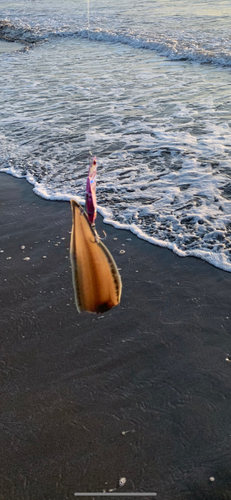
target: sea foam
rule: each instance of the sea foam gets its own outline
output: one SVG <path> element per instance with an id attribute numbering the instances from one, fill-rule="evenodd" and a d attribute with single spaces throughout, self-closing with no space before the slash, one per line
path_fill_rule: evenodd
<path id="1" fill-rule="evenodd" d="M 110 16 L 99 3 L 98 13 L 93 15 L 90 30 L 86 30 L 86 14 L 73 12 L 70 2 L 66 3 L 66 13 L 58 2 L 60 10 L 52 17 L 53 2 L 46 7 L 42 0 L 32 13 L 29 1 L 27 15 L 23 11 L 6 12 L 7 19 L 1 23 L 0 32 L 6 38 L 24 40 L 33 50 L 1 56 L 4 66 L 0 79 L 2 109 L 0 127 L 0 170 L 25 179 L 34 186 L 35 193 L 47 199 L 64 200 L 76 199 L 84 204 L 89 149 L 98 157 L 98 176 L 97 191 L 98 209 L 106 223 L 128 230 L 152 243 L 167 247 L 179 255 L 199 257 L 223 269 L 231 271 L 231 192 L 230 169 L 231 143 L 231 106 L 228 99 L 230 83 L 229 66 L 230 49 L 227 35 L 227 22 L 218 18 L 212 37 L 204 16 L 205 30 L 201 30 L 201 18 L 187 16 L 188 24 L 185 30 L 184 15 L 177 17 L 161 17 L 157 2 L 156 19 L 152 11 L 147 23 L 147 6 L 144 1 L 133 26 L 127 12 L 118 17 L 111 6 Z"/>

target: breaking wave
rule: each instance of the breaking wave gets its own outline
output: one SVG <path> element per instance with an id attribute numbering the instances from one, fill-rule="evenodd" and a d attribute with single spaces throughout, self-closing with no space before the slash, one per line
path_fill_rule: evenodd
<path id="1" fill-rule="evenodd" d="M 106 30 L 99 28 L 89 30 L 85 28 L 74 31 L 70 31 L 65 27 L 58 30 L 46 30 L 41 27 L 35 29 L 21 22 L 14 24 L 7 20 L 2 20 L 0 23 L 0 38 L 9 41 L 18 41 L 30 44 L 44 42 L 53 38 L 70 38 L 75 37 L 88 38 L 93 41 L 128 45 L 137 49 L 143 49 L 157 52 L 161 55 L 166 57 L 170 60 L 195 62 L 202 64 L 212 64 L 227 67 L 231 67 L 231 41 L 227 40 L 221 45 L 215 41 L 203 41 L 181 36 L 178 40 L 173 36 L 172 38 L 161 33 L 156 33 L 155 37 L 137 33 L 127 30 L 121 32 L 114 30 Z"/>

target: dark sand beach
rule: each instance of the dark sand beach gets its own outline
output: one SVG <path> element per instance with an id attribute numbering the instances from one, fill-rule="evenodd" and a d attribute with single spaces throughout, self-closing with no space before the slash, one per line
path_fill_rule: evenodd
<path id="1" fill-rule="evenodd" d="M 71 226 L 70 203 L 46 201 L 36 196 L 27 181 L 0 174 L 1 229 L 0 234 L 1 281 L 0 286 L 1 314 L 0 318 L 1 340 L 1 451 L 0 500 L 56 500 L 73 499 L 75 492 L 100 492 L 112 490 L 118 492 L 155 492 L 160 500 L 218 500 L 231 498 L 231 357 L 231 275 L 196 258 L 179 258 L 170 251 L 150 244 L 125 231 L 103 224 L 100 215 L 96 220 L 98 232 L 107 231 L 106 243 L 121 270 L 123 288 L 121 305 L 102 315 L 78 314 L 74 304 L 69 256 L 69 242 Z M 126 484 L 119 488 L 119 480 L 126 477 Z"/>

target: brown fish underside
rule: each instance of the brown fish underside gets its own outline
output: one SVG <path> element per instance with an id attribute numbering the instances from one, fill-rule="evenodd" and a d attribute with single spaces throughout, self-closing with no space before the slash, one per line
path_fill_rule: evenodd
<path id="1" fill-rule="evenodd" d="M 71 200 L 72 216 L 72 227 L 70 247 L 70 255 L 72 270 L 72 276 L 75 295 L 75 301 L 78 312 L 86 311 L 90 312 L 101 313 L 106 311 L 119 304 L 121 295 L 122 283 L 116 264 L 112 256 L 104 244 L 97 238 L 97 234 L 90 225 L 87 215 L 79 204 L 75 200 Z"/>

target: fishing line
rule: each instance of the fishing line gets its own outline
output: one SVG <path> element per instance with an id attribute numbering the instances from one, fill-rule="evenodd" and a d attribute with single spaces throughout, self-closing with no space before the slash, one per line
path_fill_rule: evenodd
<path id="1" fill-rule="evenodd" d="M 91 121 L 91 97 L 90 92 L 91 90 L 89 85 L 88 92 L 88 132 L 89 140 L 88 138 L 89 146 L 89 160 L 91 160 L 92 153 L 91 150 L 91 139 L 90 135 Z M 88 35 L 88 43 L 90 39 L 89 33 L 90 25 L 90 0 L 87 0 L 87 13 L 88 25 L 87 29 Z"/>

